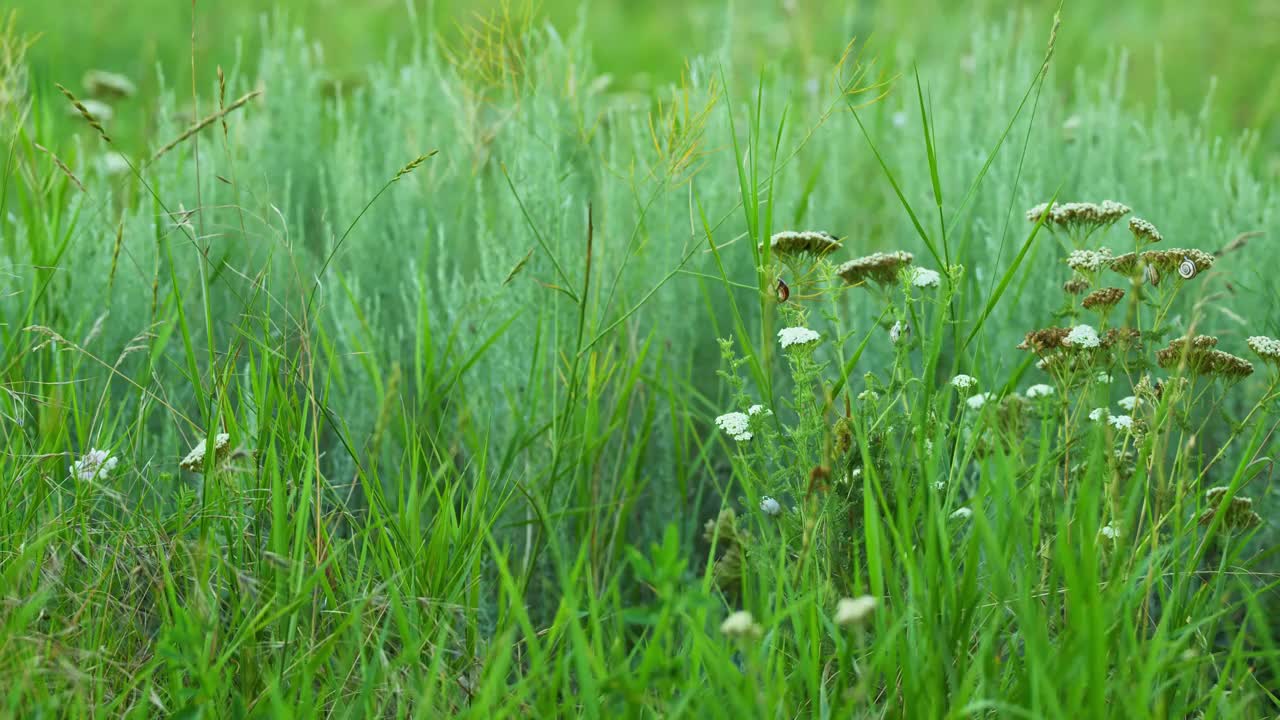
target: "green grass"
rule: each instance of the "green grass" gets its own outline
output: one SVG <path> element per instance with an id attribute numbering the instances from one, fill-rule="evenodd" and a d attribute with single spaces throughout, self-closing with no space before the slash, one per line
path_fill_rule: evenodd
<path id="1" fill-rule="evenodd" d="M 462 716 L 1251 717 L 1274 713 L 1272 510 L 1276 369 L 1261 362 L 1248 380 L 1228 385 L 1153 366 L 1153 351 L 1186 332 L 1217 335 L 1220 349 L 1247 357 L 1246 336 L 1280 335 L 1268 237 L 1251 237 L 1189 282 L 1167 275 L 1146 303 L 1110 316 L 1147 332 L 1139 349 L 1104 356 L 1115 382 L 1046 374 L 1017 346 L 1027 331 L 1090 317 L 1060 291 L 1073 238 L 1027 222 L 1024 210 L 1044 200 L 1121 200 L 1162 229 L 1165 247 L 1217 249 L 1276 224 L 1276 197 L 1251 138 L 1222 137 L 1229 113 L 1187 114 L 1185 99 L 1132 102 L 1132 61 L 1094 52 L 1096 14 L 1067 13 L 1050 75 L 1039 84 L 1050 14 L 984 23 L 962 36 L 944 15 L 896 38 L 887 22 L 870 48 L 839 63 L 844 37 L 792 58 L 740 36 L 713 37 L 681 76 L 626 55 L 592 15 L 579 33 L 513 23 L 460 56 L 425 23 L 386 58 L 375 48 L 337 46 L 360 80 L 334 93 L 334 70 L 309 36 L 269 23 L 238 63 L 213 50 L 196 53 L 200 116 L 260 87 L 264 94 L 148 164 L 154 152 L 187 129 L 189 28 L 154 51 L 172 85 L 147 88 L 145 131 L 107 124 L 136 170 L 103 172 L 104 140 L 46 87 L 57 67 L 34 50 L 30 79 L 6 63 L 2 89 L 31 88 L 30 101 L 6 104 L 0 212 L 0 430 L 0 665 L 3 714 L 18 716 Z M 845 239 L 836 260 L 902 247 L 945 276 L 935 291 L 843 289 L 827 265 L 786 267 L 757 245 L 779 229 L 824 227 Z M 1215 485 L 1254 499 L 1263 528 L 1233 535 L 1204 494 Z M 393 36 L 401 16 L 388 9 L 332 19 L 350 44 Z M 963 371 L 997 396 L 1020 397 L 1033 382 L 1058 386 L 1052 401 L 993 400 L 976 410 L 948 382 Z M 761 402 L 751 443 L 734 443 L 713 420 Z M 824 336 L 812 355 L 779 349 L 777 330 L 801 322 Z M 863 626 L 835 625 L 837 600 L 867 594 L 880 604 Z M 1137 434 L 1086 418 L 1138 394 Z M 93 447 L 119 460 L 109 475 L 81 479 L 70 467 Z M 919 61 L 905 49 L 940 37 L 973 51 L 972 67 L 942 50 Z M 780 47 L 806 47 L 805 28 L 862 29 L 799 21 L 775 26 Z M 719 626 L 733 610 L 751 611 L 760 637 L 726 638 Z M 197 27 L 197 45 L 238 34 L 247 21 L 229 4 L 224 34 Z M 622 69 L 651 68 L 654 81 L 601 79 L 610 52 Z M 181 469 L 189 449 L 222 433 L 228 447 Z M 1122 223 L 1087 240 L 1122 251 L 1134 243 Z M 894 346 L 885 331 L 894 320 L 911 322 L 914 344 Z M 1204 69 L 1172 75 L 1181 94 L 1205 78 Z M 657 48 L 681 35 L 653 30 L 635 42 Z M 787 509 L 776 519 L 758 510 L 766 494 Z M 792 288 L 792 301 L 775 302 L 778 272 Z M 1167 382 L 1159 397 L 1139 383 L 1145 373 Z M 1244 88 L 1245 70 L 1224 75 L 1223 88 Z M 1257 86 L 1232 100 L 1262 102 Z M 212 63 L 227 70 L 221 98 Z M 1096 64 L 1076 73 L 1073 52 Z"/>

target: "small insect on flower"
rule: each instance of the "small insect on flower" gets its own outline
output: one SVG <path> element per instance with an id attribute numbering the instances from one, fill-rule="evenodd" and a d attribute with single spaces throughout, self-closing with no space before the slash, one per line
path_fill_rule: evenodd
<path id="1" fill-rule="evenodd" d="M 118 464 L 117 458 L 111 456 L 108 451 L 92 448 L 69 467 L 72 477 L 84 482 L 89 482 L 96 479 L 104 481 Z"/>
<path id="2" fill-rule="evenodd" d="M 838 603 L 834 618 L 836 625 L 844 627 L 861 625 L 868 619 L 878 606 L 879 602 L 874 596 L 864 595 L 857 598 L 842 598 Z"/>
<path id="3" fill-rule="evenodd" d="M 1028 388 L 1026 392 L 1026 396 L 1032 399 L 1049 397 L 1053 395 L 1055 391 L 1052 386 L 1045 384 L 1036 384 Z"/>
<path id="4" fill-rule="evenodd" d="M 821 339 L 821 335 L 815 331 L 802 327 L 791 327 L 779 330 L 778 336 L 781 347 L 785 349 L 794 346 L 805 346 L 816 343 Z"/>
<path id="5" fill-rule="evenodd" d="M 723 622 L 720 628 L 721 632 L 728 637 L 736 639 L 759 637 L 763 630 L 755 621 L 751 613 L 745 610 L 735 612 L 728 616 Z"/>
<path id="6" fill-rule="evenodd" d="M 790 296 L 790 288 L 782 278 L 777 279 L 776 291 L 778 303 L 786 303 Z"/>
<path id="7" fill-rule="evenodd" d="M 738 442 L 745 442 L 753 439 L 753 434 L 749 429 L 749 415 L 739 412 L 731 412 L 717 417 L 715 423 L 721 430 Z"/>
<path id="8" fill-rule="evenodd" d="M 957 374 L 950 382 L 953 387 L 959 390 L 966 390 L 976 386 L 977 382 L 976 378 L 966 374 Z"/>
<path id="9" fill-rule="evenodd" d="M 761 500 L 760 505 L 761 511 L 772 517 L 776 517 L 782 513 L 782 505 L 775 499 L 769 496 L 764 496 Z"/>

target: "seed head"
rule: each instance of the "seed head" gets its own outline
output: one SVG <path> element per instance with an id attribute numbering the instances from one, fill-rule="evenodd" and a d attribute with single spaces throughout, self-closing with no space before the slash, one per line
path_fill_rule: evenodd
<path id="1" fill-rule="evenodd" d="M 870 280 L 883 285 L 890 285 L 897 282 L 900 272 L 914 261 L 914 257 L 911 253 L 903 251 L 896 251 L 888 253 L 878 253 L 848 261 L 838 267 L 836 272 L 847 284 L 854 285 Z"/>
<path id="2" fill-rule="evenodd" d="M 1085 308 L 1090 310 L 1094 310 L 1105 313 L 1118 304 L 1125 294 L 1124 290 L 1120 288 L 1109 287 L 1107 288 L 1102 288 L 1091 293 L 1084 298 L 1082 303 Z"/>
<path id="3" fill-rule="evenodd" d="M 770 240 L 771 252 L 783 259 L 805 256 L 819 257 L 842 248 L 842 243 L 829 233 L 822 231 L 811 231 L 785 231 L 774 234 Z"/>

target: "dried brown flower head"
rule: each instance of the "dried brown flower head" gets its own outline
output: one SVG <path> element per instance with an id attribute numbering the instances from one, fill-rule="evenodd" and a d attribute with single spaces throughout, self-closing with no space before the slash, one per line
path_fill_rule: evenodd
<path id="1" fill-rule="evenodd" d="M 1078 295 L 1087 291 L 1090 287 L 1090 283 L 1087 279 L 1077 276 L 1065 282 L 1063 286 L 1064 292 L 1073 295 Z"/>
<path id="2" fill-rule="evenodd" d="M 1107 312 L 1121 301 L 1125 295 L 1125 291 L 1121 288 L 1109 287 L 1097 290 L 1091 293 L 1083 299 L 1082 303 L 1085 308 L 1091 310 L 1096 310 L 1103 313 Z"/>
<path id="3" fill-rule="evenodd" d="M 1130 230 L 1139 244 L 1160 242 L 1164 239 L 1161 234 L 1155 226 L 1150 222 L 1142 218 L 1136 216 L 1131 218 L 1128 223 Z"/>
<path id="4" fill-rule="evenodd" d="M 1259 514 L 1253 510 L 1253 500 L 1247 497 L 1236 496 L 1227 501 L 1226 496 L 1229 489 L 1223 485 L 1209 489 L 1206 493 L 1205 498 L 1209 506 L 1199 517 L 1199 524 L 1204 525 L 1209 525 L 1220 510 L 1223 514 L 1222 528 L 1230 532 L 1239 532 L 1251 529 L 1261 524 L 1263 520 Z M 1224 501 L 1228 504 L 1224 507 Z"/>
<path id="5" fill-rule="evenodd" d="M 897 282 L 899 273 L 913 262 L 914 258 L 911 253 L 903 251 L 896 251 L 888 253 L 877 253 L 845 262 L 837 268 L 836 273 L 849 284 L 855 285 L 868 280 L 884 285 L 889 285 Z"/>
<path id="6" fill-rule="evenodd" d="M 1108 262 L 1109 267 L 1114 271 L 1124 275 L 1132 276 L 1137 273 L 1139 266 L 1139 256 L 1136 252 L 1132 252 L 1112 257 Z"/>
<path id="7" fill-rule="evenodd" d="M 1229 379 L 1239 379 L 1250 375 L 1253 371 L 1252 364 L 1240 357 L 1215 349 L 1218 340 L 1211 336 L 1200 335 L 1189 338 L 1185 337 L 1172 340 L 1167 347 L 1156 352 L 1157 362 L 1164 369 L 1176 369 L 1184 366 L 1195 374 L 1217 376 Z"/>
<path id="8" fill-rule="evenodd" d="M 1045 225 L 1053 229 L 1064 229 L 1070 231 L 1081 229 L 1090 231 L 1111 225 L 1130 212 L 1130 208 L 1120 203 L 1109 200 L 1105 200 L 1100 203 L 1080 202 L 1057 204 L 1051 207 L 1046 202 L 1036 206 L 1027 211 L 1026 216 L 1029 222 L 1038 222 L 1043 216 Z"/>
<path id="9" fill-rule="evenodd" d="M 1105 348 L 1125 351 L 1135 348 L 1141 341 L 1141 331 L 1135 328 L 1121 327 L 1123 328 L 1110 328 L 1105 331 L 1101 339 L 1101 345 Z"/>
<path id="10" fill-rule="evenodd" d="M 842 243 L 831 234 L 823 231 L 784 231 L 775 234 L 771 237 L 770 244 L 771 251 L 784 259 L 806 255 L 820 257 L 843 247 Z"/>
<path id="11" fill-rule="evenodd" d="M 1042 356 L 1049 352 L 1063 347 L 1063 341 L 1070 332 L 1072 328 L 1056 327 L 1052 327 L 1028 332 L 1025 336 L 1024 341 L 1016 347 L 1022 350 L 1030 350 Z"/>

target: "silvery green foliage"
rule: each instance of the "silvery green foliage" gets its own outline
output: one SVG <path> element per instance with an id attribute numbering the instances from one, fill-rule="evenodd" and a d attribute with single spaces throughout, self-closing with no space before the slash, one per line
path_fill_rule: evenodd
<path id="1" fill-rule="evenodd" d="M 542 32 L 527 41 L 528 70 L 514 87 L 490 92 L 482 102 L 431 44 L 416 48 L 409 64 L 375 66 L 334 90 L 320 51 L 298 34 L 272 33 L 254 73 L 232 74 L 232 96 L 261 85 L 264 97 L 231 117 L 228 150 L 216 125 L 200 135 L 199 193 L 190 142 L 143 170 L 164 207 L 126 179 L 90 178 L 93 200 L 70 194 L 67 211 L 80 212 L 55 290 L 68 337 L 88 329 L 103 308 L 112 314 L 94 352 L 112 358 L 153 322 L 153 281 L 158 274 L 162 299 L 178 282 L 189 314 L 199 317 L 199 267 L 213 277 L 214 339 L 204 337 L 203 323 L 192 323 L 195 344 L 225 349 L 236 343 L 236 324 L 268 328 L 271 339 L 294 347 L 305 303 L 327 256 L 337 251 L 319 282 L 309 326 L 324 329 L 329 350 L 316 356 L 329 380 L 327 403 L 345 422 L 358 448 L 372 430 L 387 388 L 374 381 L 402 368 L 408 408 L 441 424 L 467 407 L 493 447 L 550 416 L 550 392 L 578 344 L 577 306 L 549 284 L 582 293 L 589 204 L 595 221 L 586 340 L 645 302 L 594 349 L 625 360 L 650 338 L 666 363 L 706 392 L 715 390 L 715 356 L 707 341 L 712 315 L 728 316 L 723 288 L 698 277 L 717 274 L 697 212 L 703 207 L 721 245 L 745 232 L 731 144 L 730 112 L 743 140 L 755 79 L 738 77 L 702 132 L 706 163 L 690 182 L 672 182 L 654 158 L 647 114 L 667 90 L 652 96 L 598 88 L 582 42 Z M 1125 110 L 1121 54 L 1113 72 L 1043 89 L 1025 157 L 1021 154 L 1030 111 L 1017 122 L 980 188 L 949 230 L 951 259 L 965 265 L 962 313 L 975 315 L 1029 231 L 1022 213 L 1061 185 L 1063 197 L 1114 197 L 1151 219 L 1172 242 L 1222 239 L 1275 224 L 1275 193 L 1250 171 L 1248 142 L 1207 137 L 1198 119 L 1174 116 L 1167 107 Z M 824 227 L 845 238 L 848 254 L 904 249 L 933 265 L 847 112 L 836 112 L 792 155 L 834 99 L 807 93 L 801 80 L 774 73 L 766 78 L 760 120 L 770 143 L 786 108 L 780 158 L 790 158 L 774 178 L 775 226 Z M 1038 67 L 1043 48 L 1018 40 L 1009 26 L 974 36 L 974 71 L 948 63 L 922 68 L 933 112 L 946 216 L 951 218 Z M 930 183 L 913 88 L 902 87 L 861 114 L 917 213 L 933 218 Z M 985 332 L 988 347 L 1010 347 L 1059 303 L 1040 274 L 1058 270 L 1048 238 L 1036 245 Z M 1276 297 L 1275 280 L 1255 273 L 1263 246 L 1255 243 L 1221 260 L 1221 269 L 1262 297 Z M 171 342 L 154 368 L 171 401 L 187 407 L 195 396 L 178 371 L 181 347 Z M 434 148 L 441 152 L 383 194 L 338 249 L 336 242 L 378 189 L 411 158 Z M 123 216 L 125 245 L 109 296 L 104 280 L 115 242 L 114 206 L 141 197 Z M 737 242 L 722 252 L 731 280 L 751 282 L 750 242 Z M 690 105 L 708 101 L 716 64 L 695 61 L 689 76 Z M 175 137 L 188 123 L 170 98 L 158 121 L 157 138 Z M 508 327 L 444 398 L 450 373 L 510 321 Z M 849 326 L 869 327 L 876 307 L 854 304 Z M 656 462 L 669 462 L 662 420 L 650 445 Z M 166 211 L 209 207 L 183 230 Z M 1121 246 L 1129 230 L 1120 225 L 1098 234 L 1096 242 Z M 892 347 L 872 346 L 862 361 L 868 367 L 886 363 Z M 172 429 L 156 426 L 155 442 L 177 452 Z M 400 462 L 401 447 L 394 438 L 381 446 L 385 462 Z M 4 224 L 7 237 L 21 239 L 41 229 Z M 744 291 L 738 298 L 749 326 L 757 302 Z M 147 361 L 143 353 L 126 359 L 121 371 L 137 372 Z M 350 476 L 343 452 L 331 452 L 325 461 Z M 18 304 L 5 304 L 5 321 L 18 325 Z M 508 273 L 532 250 L 529 263 L 507 284 Z M 422 368 L 425 347 L 437 354 L 433 368 Z M 771 158 L 750 158 L 766 178 Z M 986 358 L 997 366 L 1017 361 L 1011 354 Z M 18 256 L 13 272 L 32 272 Z M 685 273 L 670 274 L 686 256 Z M 542 242 L 559 261 L 562 279 Z"/>

